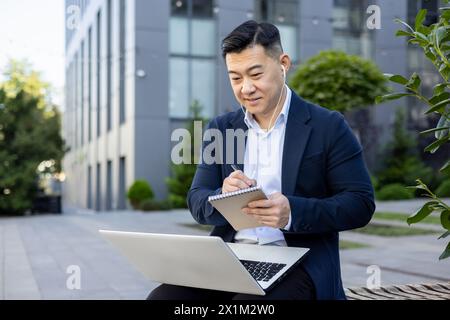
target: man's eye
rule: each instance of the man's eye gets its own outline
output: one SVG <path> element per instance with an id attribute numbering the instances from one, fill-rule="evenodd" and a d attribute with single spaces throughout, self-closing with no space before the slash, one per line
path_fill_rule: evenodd
<path id="1" fill-rule="evenodd" d="M 241 79 L 239 78 L 235 78 L 237 77 L 231 79 L 234 81 L 237 81 Z"/>
<path id="2" fill-rule="evenodd" d="M 257 73 L 250 76 L 255 77 L 257 77 L 263 74 L 261 73 Z"/>

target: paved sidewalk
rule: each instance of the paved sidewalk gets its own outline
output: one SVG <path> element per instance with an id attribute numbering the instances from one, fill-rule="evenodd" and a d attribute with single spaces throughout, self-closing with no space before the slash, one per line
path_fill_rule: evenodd
<path id="1" fill-rule="evenodd" d="M 0 219 L 0 299 L 144 299 L 158 284 L 146 279 L 137 271 L 108 243 L 99 236 L 98 229 L 110 229 L 143 232 L 155 232 L 181 234 L 207 234 L 206 230 L 192 227 L 196 223 L 186 210 L 148 213 L 126 211 L 116 212 L 92 213 L 88 211 L 61 215 L 48 215 Z M 365 235 L 352 232 L 342 232 L 340 238 L 362 243 L 369 244 L 370 248 L 346 250 L 341 251 L 341 261 L 344 286 L 364 286 L 369 275 L 366 273 L 368 265 L 378 265 L 381 269 L 381 277 L 382 285 L 428 282 L 450 281 L 450 259 L 439 262 L 438 257 L 445 244 L 442 240 L 438 241 L 436 236 L 405 237 L 392 239 Z M 68 277 L 67 268 L 73 265 L 79 266 L 81 271 L 81 290 L 68 290 L 66 284 Z"/>

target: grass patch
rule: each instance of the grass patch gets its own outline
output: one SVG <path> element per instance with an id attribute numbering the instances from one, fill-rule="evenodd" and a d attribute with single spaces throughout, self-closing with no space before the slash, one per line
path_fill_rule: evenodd
<path id="1" fill-rule="evenodd" d="M 402 221 L 406 223 L 407 218 L 411 215 L 407 214 L 390 212 L 375 212 L 374 217 L 374 219 L 392 220 L 397 221 Z M 421 223 L 434 224 L 440 225 L 441 224 L 440 219 L 440 217 L 436 216 L 428 216 L 428 217 L 421 221 Z"/>
<path id="2" fill-rule="evenodd" d="M 211 232 L 213 228 L 212 226 L 207 225 L 203 225 L 195 223 L 179 223 L 180 226 L 188 227 L 189 228 L 202 231 Z"/>
<path id="3" fill-rule="evenodd" d="M 414 236 L 417 235 L 427 235 L 436 234 L 436 232 L 432 230 L 421 229 L 409 227 L 388 226 L 386 225 L 376 225 L 370 224 L 363 228 L 353 230 L 351 231 L 365 234 L 378 236 L 391 237 Z"/>
<path id="4" fill-rule="evenodd" d="M 339 243 L 339 249 L 342 250 L 355 249 L 366 248 L 371 247 L 368 245 L 356 242 L 343 240 L 340 240 Z"/>

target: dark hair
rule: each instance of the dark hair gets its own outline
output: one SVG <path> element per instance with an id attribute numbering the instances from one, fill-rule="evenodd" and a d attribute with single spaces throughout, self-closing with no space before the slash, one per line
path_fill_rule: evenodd
<path id="1" fill-rule="evenodd" d="M 273 24 L 267 23 L 258 23 L 252 19 L 243 23 L 236 28 L 227 36 L 222 40 L 222 55 L 224 59 L 228 53 L 238 53 L 250 47 L 257 45 L 262 45 L 268 55 L 274 58 L 278 58 L 283 51 L 281 43 L 279 30 Z"/>

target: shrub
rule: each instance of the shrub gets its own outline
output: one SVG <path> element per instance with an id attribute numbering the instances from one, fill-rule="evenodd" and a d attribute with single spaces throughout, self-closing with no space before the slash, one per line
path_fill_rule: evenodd
<path id="1" fill-rule="evenodd" d="M 381 160 L 381 169 L 377 173 L 379 187 L 397 183 L 406 186 L 414 185 L 417 177 L 423 177 L 428 184 L 433 177 L 433 170 L 422 162 L 419 155 L 416 135 L 406 129 L 405 125 L 406 117 L 405 112 L 401 109 L 397 109 L 393 129 L 393 135 L 392 139 L 383 149 Z"/>
<path id="2" fill-rule="evenodd" d="M 372 175 L 370 175 L 370 177 L 373 188 L 375 191 L 379 189 L 379 181 L 377 177 Z"/>
<path id="3" fill-rule="evenodd" d="M 450 197 L 450 180 L 444 180 L 439 186 L 436 191 L 436 194 L 440 197 Z"/>
<path id="4" fill-rule="evenodd" d="M 383 187 L 378 191 L 376 192 L 376 196 L 377 200 L 383 200 L 381 201 L 392 200 L 401 200 L 410 199 L 414 198 L 414 191 L 408 189 L 404 186 L 400 184 L 390 184 Z"/>
<path id="5" fill-rule="evenodd" d="M 170 210 L 171 208 L 170 203 L 167 201 L 159 201 L 152 199 L 144 199 L 140 204 L 139 209 L 143 211 L 161 211 Z"/>
<path id="6" fill-rule="evenodd" d="M 130 202 L 134 209 L 139 209 L 141 203 L 145 200 L 154 198 L 154 194 L 152 189 L 148 182 L 144 180 L 136 180 L 129 189 L 127 195 L 128 198 Z"/>
<path id="7" fill-rule="evenodd" d="M 172 164 L 172 176 L 166 179 L 166 183 L 168 187 L 169 194 L 168 199 L 171 207 L 176 208 L 187 208 L 187 201 L 186 203 L 187 194 L 191 186 L 196 170 L 197 166 L 198 150 L 194 150 L 193 146 L 195 145 L 194 138 L 195 140 L 194 121 L 205 121 L 201 115 L 202 105 L 196 99 L 189 108 L 191 118 L 188 123 L 187 128 L 191 137 L 190 141 L 186 141 L 186 149 L 190 154 L 190 158 L 193 163 L 183 163 L 178 165 Z"/>
<path id="8" fill-rule="evenodd" d="M 332 50 L 327 50 L 319 53 L 300 65 L 290 81 L 290 85 L 297 94 L 312 102 L 333 110 L 343 112 L 365 107 L 374 104 L 376 96 L 389 92 L 386 85 L 387 81 L 377 66 L 371 61 L 355 55 L 349 55 L 343 52 Z"/>

